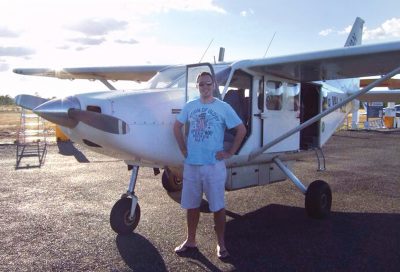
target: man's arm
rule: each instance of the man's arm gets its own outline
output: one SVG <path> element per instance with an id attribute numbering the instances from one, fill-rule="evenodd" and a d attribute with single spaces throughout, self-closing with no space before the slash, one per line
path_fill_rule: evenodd
<path id="1" fill-rule="evenodd" d="M 243 123 L 242 123 L 235 127 L 236 133 L 232 146 L 228 151 L 223 151 L 217 152 L 216 157 L 218 160 L 227 159 L 234 155 L 238 150 L 247 132 L 247 131 Z"/>
<path id="2" fill-rule="evenodd" d="M 180 122 L 176 120 L 173 127 L 174 135 L 179 147 L 181 152 L 186 159 L 187 155 L 187 151 L 186 146 L 184 139 L 184 136 L 182 130 L 183 124 Z"/>

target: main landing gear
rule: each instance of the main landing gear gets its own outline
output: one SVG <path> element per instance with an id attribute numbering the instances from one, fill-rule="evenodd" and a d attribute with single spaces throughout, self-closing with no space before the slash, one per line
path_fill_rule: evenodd
<path id="1" fill-rule="evenodd" d="M 273 160 L 275 163 L 286 175 L 305 195 L 305 208 L 307 213 L 311 218 L 320 219 L 327 218 L 330 214 L 331 210 L 332 196 L 331 190 L 329 186 L 326 182 L 321 180 L 317 180 L 311 183 L 307 189 L 301 182 L 283 163 L 277 156 Z"/>
<path id="2" fill-rule="evenodd" d="M 182 186 L 183 184 L 181 179 L 176 175 L 167 167 L 165 167 L 165 168 L 162 175 L 162 184 L 164 188 L 167 192 L 176 192 L 182 190 Z"/>
<path id="3" fill-rule="evenodd" d="M 129 185 L 127 193 L 123 194 L 121 197 L 121 199 L 116 202 L 111 211 L 110 218 L 110 223 L 111 227 L 116 233 L 121 234 L 127 234 L 132 233 L 137 226 L 140 220 L 140 207 L 138 203 L 138 199 L 134 192 L 136 182 L 139 168 L 138 166 L 133 166 Z"/>

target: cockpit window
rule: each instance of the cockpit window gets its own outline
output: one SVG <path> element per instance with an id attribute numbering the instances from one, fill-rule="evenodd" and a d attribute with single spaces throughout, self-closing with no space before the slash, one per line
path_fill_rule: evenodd
<path id="1" fill-rule="evenodd" d="M 159 72 L 151 79 L 146 83 L 142 85 L 144 89 L 153 89 L 174 88 L 184 88 L 186 84 L 185 79 L 186 81 L 185 74 L 186 70 L 186 66 L 179 66 L 175 67 L 169 67 Z M 219 86 L 224 85 L 228 78 L 231 68 L 224 66 L 219 65 L 212 67 L 214 68 L 216 80 Z"/>
<path id="2" fill-rule="evenodd" d="M 147 88 L 152 89 L 159 89 L 172 87 L 176 86 L 177 87 L 183 87 L 184 86 L 185 76 L 185 66 L 180 66 L 176 67 L 172 67 L 174 68 L 169 67 L 157 73 L 153 78 L 149 80 L 147 87 Z M 180 83 L 178 82 L 182 81 L 183 80 L 184 81 Z M 183 83 L 183 86 L 181 84 Z"/>

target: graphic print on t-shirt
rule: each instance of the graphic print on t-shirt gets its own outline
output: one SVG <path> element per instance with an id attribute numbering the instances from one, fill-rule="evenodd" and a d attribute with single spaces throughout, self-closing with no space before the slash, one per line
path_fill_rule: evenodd
<path id="1" fill-rule="evenodd" d="M 202 142 L 209 139 L 212 135 L 216 125 L 219 123 L 220 119 L 215 111 L 209 108 L 199 108 L 193 111 L 192 111 L 189 118 L 192 123 L 190 132 L 193 138 L 197 142 Z"/>

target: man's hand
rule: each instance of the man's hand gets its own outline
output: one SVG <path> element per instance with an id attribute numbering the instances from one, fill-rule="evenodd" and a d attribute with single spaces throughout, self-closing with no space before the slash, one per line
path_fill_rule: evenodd
<path id="1" fill-rule="evenodd" d="M 232 157 L 232 154 L 226 151 L 218 151 L 216 154 L 216 159 L 219 160 L 230 159 L 228 158 Z"/>

